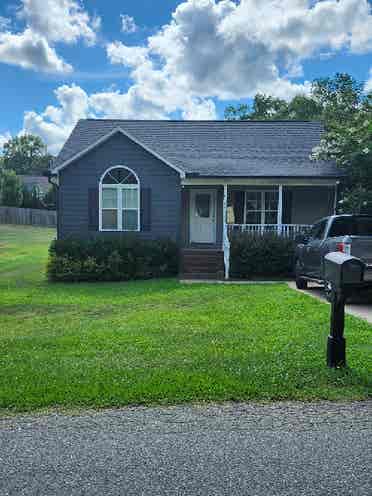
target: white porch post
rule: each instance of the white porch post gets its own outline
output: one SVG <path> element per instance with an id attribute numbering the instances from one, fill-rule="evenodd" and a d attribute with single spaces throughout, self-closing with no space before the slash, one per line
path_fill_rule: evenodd
<path id="1" fill-rule="evenodd" d="M 337 181 L 335 185 L 334 196 L 333 213 L 333 215 L 336 215 L 337 213 L 338 195 L 338 191 L 339 181 Z"/>
<path id="2" fill-rule="evenodd" d="M 281 184 L 279 185 L 278 196 L 278 211 L 277 215 L 278 233 L 279 235 L 282 234 L 283 214 L 283 185 Z"/>
<path id="3" fill-rule="evenodd" d="M 225 277 L 226 281 L 229 277 L 230 253 L 230 244 L 228 236 L 227 219 L 227 212 L 228 192 L 228 188 L 227 184 L 224 184 L 223 201 L 223 251 L 224 255 Z"/>

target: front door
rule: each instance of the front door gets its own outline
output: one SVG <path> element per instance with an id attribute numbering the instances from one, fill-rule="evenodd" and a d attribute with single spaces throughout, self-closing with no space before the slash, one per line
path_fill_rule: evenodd
<path id="1" fill-rule="evenodd" d="M 190 195 L 190 243 L 208 243 L 212 244 L 216 242 L 216 190 L 191 190 Z"/>

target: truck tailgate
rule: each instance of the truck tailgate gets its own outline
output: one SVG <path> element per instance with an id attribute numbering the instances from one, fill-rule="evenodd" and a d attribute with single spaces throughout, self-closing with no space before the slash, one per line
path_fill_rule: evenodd
<path id="1" fill-rule="evenodd" d="M 361 259 L 363 261 L 368 264 L 372 264 L 372 236 L 351 236 L 351 255 Z"/>

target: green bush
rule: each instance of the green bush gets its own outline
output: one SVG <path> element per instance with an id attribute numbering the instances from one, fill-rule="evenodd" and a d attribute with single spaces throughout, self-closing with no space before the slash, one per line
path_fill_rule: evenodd
<path id="1" fill-rule="evenodd" d="M 236 233 L 231 237 L 230 258 L 230 275 L 234 278 L 243 278 L 241 279 L 256 277 L 287 276 L 292 274 L 296 244 L 294 240 L 270 234 L 258 235 L 254 235 L 246 233 Z"/>
<path id="2" fill-rule="evenodd" d="M 135 236 L 129 236 L 120 238 L 93 238 L 88 240 L 72 239 L 52 241 L 49 251 L 49 258 L 47 268 L 48 279 L 52 281 L 123 281 L 127 280 L 174 276 L 178 273 L 178 249 L 176 243 L 170 240 L 142 240 Z"/>

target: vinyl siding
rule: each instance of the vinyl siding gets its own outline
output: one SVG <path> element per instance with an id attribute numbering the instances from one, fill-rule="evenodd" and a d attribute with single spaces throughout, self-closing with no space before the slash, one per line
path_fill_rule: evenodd
<path id="1" fill-rule="evenodd" d="M 117 134 L 84 156 L 61 171 L 59 177 L 60 184 L 59 191 L 59 238 L 72 237 L 89 237 L 93 235 L 105 236 L 110 235 L 126 236 L 126 233 L 108 233 L 89 231 L 88 226 L 88 192 L 90 188 L 98 188 L 100 177 L 110 167 L 117 165 L 127 166 L 137 174 L 142 188 L 151 188 L 151 231 L 137 233 L 144 238 L 152 238 L 169 237 L 178 241 L 180 237 L 180 224 L 181 190 L 179 174 L 174 170 L 125 136 Z"/>

